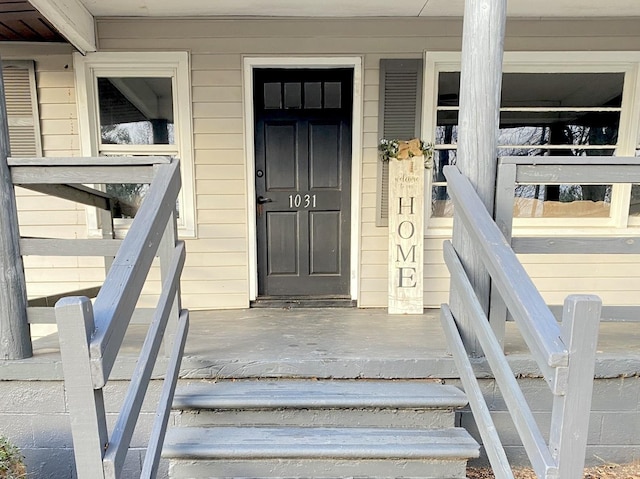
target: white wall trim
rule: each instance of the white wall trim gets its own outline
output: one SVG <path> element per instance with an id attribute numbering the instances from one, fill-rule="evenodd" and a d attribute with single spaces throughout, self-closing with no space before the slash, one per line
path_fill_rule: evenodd
<path id="1" fill-rule="evenodd" d="M 82 53 L 93 52 L 97 51 L 96 40 L 95 20 L 93 16 L 79 0 L 30 0 L 29 2 L 72 44 Z"/>
<path id="2" fill-rule="evenodd" d="M 243 72 L 244 132 L 245 136 L 247 217 L 248 235 L 249 300 L 256 300 L 258 285 L 255 192 L 255 162 L 254 139 L 253 69 L 258 67 L 267 68 L 353 68 L 354 72 L 353 83 L 352 152 L 351 185 L 351 200 L 350 295 L 353 300 L 358 300 L 360 256 L 360 242 L 361 230 L 360 225 L 361 193 L 363 117 L 363 63 L 361 57 L 244 57 Z"/>

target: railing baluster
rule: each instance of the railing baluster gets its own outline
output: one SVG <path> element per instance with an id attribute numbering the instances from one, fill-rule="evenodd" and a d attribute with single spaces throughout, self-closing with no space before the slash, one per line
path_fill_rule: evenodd
<path id="1" fill-rule="evenodd" d="M 92 305 L 87 297 L 67 297 L 58 301 L 55 308 L 67 399 L 73 439 L 77 473 L 79 478 L 103 479 L 104 475 L 102 459 L 108 438 L 102 389 L 94 389 L 91 368 L 89 349 L 89 341 L 95 329 Z"/>
<path id="2" fill-rule="evenodd" d="M 582 479 L 586 448 L 592 396 L 596 352 L 601 309 L 601 300 L 595 295 L 571 295 L 565 299 L 561 329 L 563 339 L 569 350 L 569 359 L 566 394 L 554 397 L 549 445 L 551 453 L 558 462 L 559 476 L 563 479 Z"/>
<path id="3" fill-rule="evenodd" d="M 160 262 L 161 279 L 163 283 L 169 273 L 177 241 L 177 228 L 175 211 L 170 216 L 158 249 L 158 254 Z M 173 347 L 173 340 L 175 335 L 181 309 L 180 294 L 180 285 L 179 282 L 174 296 L 168 323 L 165 332 L 165 356 L 170 357 Z"/>

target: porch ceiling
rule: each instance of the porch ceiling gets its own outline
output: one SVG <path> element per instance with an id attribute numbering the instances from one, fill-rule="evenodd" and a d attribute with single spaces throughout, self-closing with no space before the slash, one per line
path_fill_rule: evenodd
<path id="1" fill-rule="evenodd" d="M 0 41 L 47 42 L 64 42 L 65 40 L 50 22 L 26 0 L 0 0 Z"/>
<path id="2" fill-rule="evenodd" d="M 439 17 L 462 16 L 464 0 L 376 0 L 217 0 L 213 2 L 204 0 L 118 0 L 80 0 L 91 14 L 96 17 L 109 16 L 285 16 L 322 17 L 398 16 L 415 17 Z M 636 0 L 556 0 L 508 0 L 508 15 L 514 17 L 589 17 L 640 16 L 640 2 Z"/>

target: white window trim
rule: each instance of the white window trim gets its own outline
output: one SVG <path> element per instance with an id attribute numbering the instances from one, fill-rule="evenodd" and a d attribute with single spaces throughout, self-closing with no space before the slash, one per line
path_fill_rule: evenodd
<path id="1" fill-rule="evenodd" d="M 363 63 L 361 57 L 243 57 L 243 91 L 245 134 L 247 206 L 249 279 L 249 290 L 250 300 L 256 300 L 258 287 L 256 214 L 255 201 L 256 194 L 255 185 L 254 116 L 253 87 L 253 68 L 354 68 L 353 85 L 352 150 L 351 194 L 350 296 L 354 300 L 358 300 L 360 252 L 360 214 L 361 206 L 360 183 L 362 156 L 363 114 Z"/>
<path id="2" fill-rule="evenodd" d="M 172 78 L 176 150 L 180 151 L 182 186 L 179 198 L 180 204 L 180 217 L 178 221 L 179 234 L 183 237 L 196 237 L 195 184 L 193 148 L 190 65 L 189 54 L 185 52 L 98 52 L 85 55 L 74 53 L 74 67 L 76 83 L 81 154 L 85 156 L 98 156 L 99 130 L 96 78 L 100 76 L 158 76 Z M 87 208 L 87 223 L 90 236 L 101 236 L 96 208 Z M 152 154 L 163 149 L 160 145 L 144 145 L 145 152 Z M 123 146 L 123 155 L 132 150 L 139 151 L 143 148 Z"/>
<path id="3" fill-rule="evenodd" d="M 571 52 L 504 52 L 503 72 L 557 73 L 570 72 L 609 72 L 616 71 L 625 73 L 618 144 L 615 154 L 619 156 L 635 156 L 635 148 L 638 141 L 640 128 L 640 52 L 608 51 L 598 52 L 576 51 Z M 609 218 L 514 218 L 514 228 L 532 235 L 547 235 L 551 228 L 554 234 L 593 234 L 593 229 L 597 228 L 600 234 L 625 234 L 629 225 L 640 225 L 640 218 L 634 220 L 628 216 L 628 206 L 630 198 L 631 185 L 627 184 L 614 185 Z M 460 71 L 461 52 L 425 52 L 422 121 L 422 138 L 435 142 L 438 73 L 448 71 Z M 452 218 L 430 217 L 428 221 L 427 236 L 450 236 L 452 225 Z M 427 174 L 425 185 L 425 205 L 431 205 L 432 174 Z M 425 207 L 425 215 L 430 215 L 431 207 Z"/>

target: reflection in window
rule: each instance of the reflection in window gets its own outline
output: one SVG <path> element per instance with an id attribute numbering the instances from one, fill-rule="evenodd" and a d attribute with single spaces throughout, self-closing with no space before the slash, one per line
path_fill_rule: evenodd
<path id="1" fill-rule="evenodd" d="M 136 210 L 141 204 L 143 199 L 149 188 L 149 184 L 135 184 L 132 183 L 128 184 L 105 184 L 105 191 L 111 196 L 117 198 L 127 206 L 133 206 Z M 131 215 L 127 213 L 130 208 L 121 208 L 121 212 L 116 212 L 117 217 L 118 216 L 130 217 Z"/>
<path id="2" fill-rule="evenodd" d="M 173 112 L 172 83 L 171 78 L 134 77 L 128 78 L 101 77 L 97 79 L 101 140 L 101 144 L 142 145 L 165 144 L 175 144 Z"/>
<path id="3" fill-rule="evenodd" d="M 624 73 L 504 73 L 498 140 L 500 156 L 613 156 L 618 139 Z M 611 185 L 521 185 L 515 192 L 517 199 L 514 215 L 524 217 L 554 217 L 609 216 L 611 197 Z M 441 171 L 444 166 L 455 162 L 455 146 L 458 141 L 458 115 L 460 74 L 456 72 L 444 72 L 439 75 L 437 117 L 435 141 L 439 148 L 434 157 L 434 173 L 433 209 L 434 215 L 450 216 L 451 209 L 438 203 L 447 200 L 445 181 Z"/>
<path id="4" fill-rule="evenodd" d="M 168 77 L 161 78 L 153 77 L 97 77 L 101 142 L 100 155 L 113 156 L 109 145 L 130 145 L 131 154 L 157 154 L 157 151 L 151 152 L 145 151 L 146 145 L 175 145 L 172 85 L 172 79 Z M 119 199 L 125 204 L 134 208 L 139 207 L 149 187 L 145 184 L 107 184 L 104 191 Z M 174 146 L 168 146 L 168 150 L 162 154 L 173 155 L 177 153 Z M 126 206 L 123 210 L 124 216 L 131 216 L 126 213 L 133 209 Z"/>

